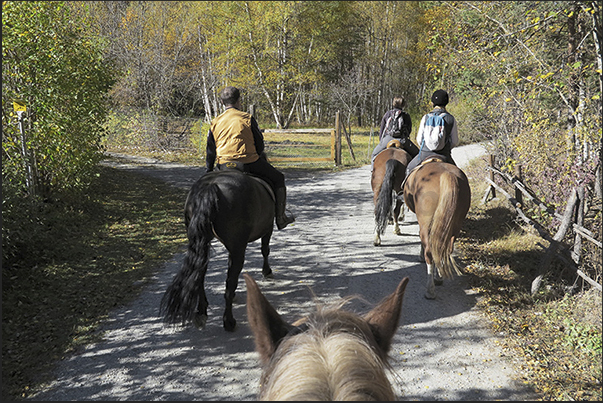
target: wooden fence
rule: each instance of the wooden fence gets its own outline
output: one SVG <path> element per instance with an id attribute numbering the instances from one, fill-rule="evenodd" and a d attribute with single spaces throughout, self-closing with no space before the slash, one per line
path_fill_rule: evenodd
<path id="1" fill-rule="evenodd" d="M 496 191 L 504 194 L 522 220 L 536 229 L 540 236 L 549 241 L 549 245 L 540 264 L 539 273 L 532 282 L 531 288 L 532 296 L 538 291 L 547 268 L 554 257 L 560 258 L 582 278 L 601 292 L 602 286 L 576 267 L 580 259 L 581 247 L 583 238 L 602 248 L 602 243 L 595 239 L 595 235 L 590 231 L 582 226 L 584 215 L 584 188 L 579 186 L 574 188 L 569 196 L 564 215 L 559 214 L 551 209 L 534 196 L 534 192 L 529 189 L 522 181 L 521 167 L 517 166 L 513 176 L 500 171 L 494 167 L 494 156 L 490 155 L 488 170 L 490 175 L 484 179 L 490 184 L 482 199 L 482 204 L 486 203 L 490 197 L 496 197 Z M 527 217 L 522 210 L 524 196 L 538 207 L 559 219 L 561 223 L 556 234 L 552 237 L 543 226 Z M 505 182 L 512 185 L 516 191 L 514 196 L 508 193 L 501 187 L 495 183 L 495 174 L 499 175 Z M 575 232 L 574 244 L 571 248 L 562 242 L 570 228 Z"/>
<path id="2" fill-rule="evenodd" d="M 342 164 L 342 134 L 346 135 L 345 136 L 349 152 L 355 162 L 355 157 L 351 141 L 351 137 L 340 120 L 340 113 L 338 111 L 335 118 L 335 128 L 317 129 L 267 129 L 263 131 L 266 151 L 270 162 L 327 162 L 331 161 L 338 166 Z M 325 156 L 325 149 L 330 146 L 330 156 Z M 279 153 L 279 149 L 285 151 L 285 153 Z M 300 152 L 291 151 L 299 148 Z M 286 137 L 285 141 L 282 137 Z"/>

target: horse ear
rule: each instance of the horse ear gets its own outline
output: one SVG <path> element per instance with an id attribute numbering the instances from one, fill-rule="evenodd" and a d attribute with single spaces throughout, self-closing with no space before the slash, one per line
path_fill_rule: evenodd
<path id="1" fill-rule="evenodd" d="M 243 276 L 245 280 L 247 291 L 247 314 L 250 326 L 253 333 L 257 350 L 263 363 L 267 363 L 275 352 L 279 341 L 288 334 L 290 327 L 281 317 L 271 305 L 261 292 L 256 282 L 248 274 L 244 273 Z"/>
<path id="2" fill-rule="evenodd" d="M 392 294 L 385 298 L 364 317 L 371 327 L 373 334 L 377 343 L 385 355 L 389 350 L 391 345 L 391 341 L 397 329 L 401 312 L 402 302 L 406 287 L 409 281 L 409 277 L 404 277 L 399 284 L 397 288 Z"/>

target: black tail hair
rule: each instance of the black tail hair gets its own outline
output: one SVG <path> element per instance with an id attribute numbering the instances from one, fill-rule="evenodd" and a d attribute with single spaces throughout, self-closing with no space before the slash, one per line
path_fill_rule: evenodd
<path id="1" fill-rule="evenodd" d="M 198 182 L 199 186 L 194 186 L 189 193 L 185 206 L 185 220 L 189 242 L 188 247 L 181 270 L 175 275 L 171 284 L 167 289 L 160 303 L 160 314 L 166 323 L 175 324 L 179 322 L 183 325 L 193 320 L 197 312 L 200 297 L 205 298 L 204 285 L 204 280 L 209 260 L 210 245 L 213 238 L 212 222 L 218 208 L 219 191 L 217 185 Z"/>
<path id="2" fill-rule="evenodd" d="M 393 188 L 396 168 L 403 165 L 400 161 L 393 159 L 389 159 L 386 163 L 386 170 L 382 184 L 379 193 L 375 207 L 375 231 L 380 235 L 382 235 L 387 227 L 388 221 L 392 211 L 393 195 Z"/>

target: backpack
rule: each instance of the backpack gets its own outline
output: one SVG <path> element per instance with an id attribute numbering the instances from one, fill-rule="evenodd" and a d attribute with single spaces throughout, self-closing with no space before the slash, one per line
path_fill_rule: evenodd
<path id="1" fill-rule="evenodd" d="M 432 151 L 439 151 L 445 146 L 446 140 L 445 123 L 444 118 L 445 112 L 438 114 L 429 113 L 426 118 L 423 133 L 423 141 L 425 146 Z"/>
<path id="2" fill-rule="evenodd" d="M 385 126 L 384 132 L 384 136 L 388 135 L 397 138 L 408 137 L 408 129 L 405 125 L 401 110 L 396 110 L 393 116 L 389 117 Z"/>

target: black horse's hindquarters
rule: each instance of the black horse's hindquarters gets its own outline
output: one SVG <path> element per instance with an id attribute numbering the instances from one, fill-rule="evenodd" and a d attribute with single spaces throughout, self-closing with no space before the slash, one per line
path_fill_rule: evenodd
<path id="1" fill-rule="evenodd" d="M 223 319 L 224 328 L 232 332 L 237 324 L 232 314 L 232 304 L 238 284 L 238 279 L 243 267 L 246 247 L 248 243 L 261 238 L 261 250 L 264 261 L 262 271 L 265 278 L 273 274 L 268 262 L 269 243 L 273 230 L 275 210 L 275 204 L 268 190 L 259 182 L 248 175 L 236 170 L 228 170 L 216 172 L 208 172 L 193 185 L 187 197 L 185 205 L 185 222 L 187 227 L 188 247 L 182 268 L 166 291 L 162 300 L 160 310 L 166 323 L 191 322 L 198 327 L 203 327 L 206 321 L 208 304 L 204 288 L 204 281 L 209 261 L 210 243 L 214 236 L 225 246 L 229 253 L 225 298 L 225 308 Z"/>
<path id="2" fill-rule="evenodd" d="M 216 185 L 218 189 L 217 212 L 212 220 L 214 234 L 222 243 L 227 242 L 226 247 L 231 244 L 244 241 L 249 242 L 255 241 L 268 233 L 272 233 L 274 220 L 275 205 L 272 196 L 267 188 L 250 175 L 234 169 L 210 172 L 197 181 L 202 183 L 196 195 L 192 196 L 193 189 L 189 197 L 201 198 L 204 191 L 211 185 Z M 246 239 L 243 234 L 247 235 Z"/>

